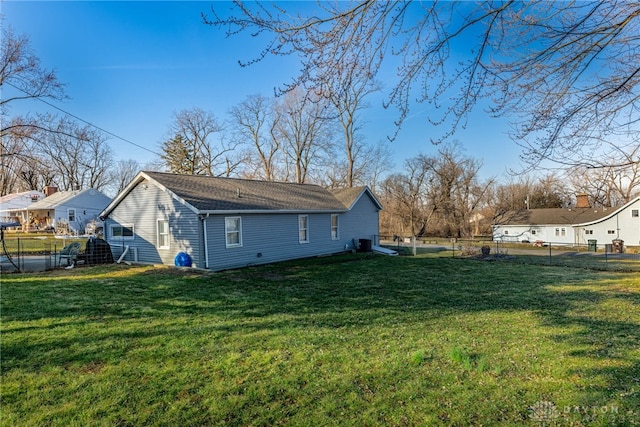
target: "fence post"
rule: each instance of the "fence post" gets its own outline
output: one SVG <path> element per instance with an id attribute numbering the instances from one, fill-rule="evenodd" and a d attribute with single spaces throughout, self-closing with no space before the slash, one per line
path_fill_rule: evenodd
<path id="1" fill-rule="evenodd" d="M 21 241 L 20 236 L 18 233 L 17 242 L 17 264 L 19 272 L 22 272 L 24 268 L 24 265 L 21 265 L 20 261 L 21 261 L 20 251 L 21 247 Z"/>
<path id="2" fill-rule="evenodd" d="M 552 253 L 551 248 L 552 246 L 550 241 L 549 243 L 549 264 L 551 267 L 552 263 Z"/>

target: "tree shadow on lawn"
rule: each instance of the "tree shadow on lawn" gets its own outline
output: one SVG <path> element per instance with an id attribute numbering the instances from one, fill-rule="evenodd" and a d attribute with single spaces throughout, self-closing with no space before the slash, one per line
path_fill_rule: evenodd
<path id="1" fill-rule="evenodd" d="M 358 327 L 386 318 L 400 323 L 424 322 L 444 316 L 490 312 L 534 312 L 544 325 L 567 329 L 567 333 L 551 337 L 576 349 L 571 356 L 596 360 L 611 359 L 612 367 L 588 368 L 575 374 L 607 378 L 606 384 L 594 384 L 579 405 L 610 401 L 617 396 L 628 402 L 638 395 L 640 372 L 640 327 L 637 319 L 640 306 L 640 292 L 611 285 L 620 280 L 628 281 L 631 276 L 618 273 L 601 273 L 552 267 L 509 265 L 448 258 L 360 257 L 341 256 L 244 269 L 214 274 L 170 269 L 131 269 L 131 276 L 94 278 L 91 268 L 75 270 L 73 287 L 65 275 L 45 277 L 24 283 L 7 279 L 3 285 L 2 313 L 4 334 L 18 333 L 25 328 L 43 328 L 52 332 L 48 342 L 2 343 L 3 372 L 21 364 L 11 362 L 40 352 L 56 358 L 39 362 L 65 365 L 80 361 L 98 361 L 124 359 L 131 350 L 125 343 L 131 339 L 153 339 L 170 332 L 178 335 L 193 333 L 189 323 L 163 324 L 163 319 L 182 318 L 210 319 L 199 325 L 199 333 L 218 335 L 303 328 L 327 328 Z M 127 332 L 108 327 L 103 333 L 90 336 L 56 336 L 56 331 L 73 321 L 80 328 L 114 319 L 123 322 L 138 322 L 137 326 Z M 620 300 L 625 307 L 635 308 L 635 313 L 607 317 L 601 311 L 591 318 L 583 309 L 605 303 L 610 300 Z M 37 321 L 42 318 L 47 320 L 42 326 L 24 325 L 23 321 Z M 51 354 L 51 348 L 61 349 Z M 114 342 L 122 344 L 109 347 Z"/>

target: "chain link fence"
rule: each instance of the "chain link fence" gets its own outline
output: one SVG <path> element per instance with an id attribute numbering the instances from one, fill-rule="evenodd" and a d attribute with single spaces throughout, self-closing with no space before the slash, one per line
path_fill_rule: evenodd
<path id="1" fill-rule="evenodd" d="M 526 264 L 562 266 L 600 270 L 625 271 L 640 271 L 640 246 L 634 246 L 616 245 L 616 243 L 596 245 L 591 242 L 581 245 L 569 245 L 559 242 L 510 243 L 490 240 L 486 238 L 479 239 L 435 238 L 418 238 L 414 240 L 406 237 L 390 236 L 380 236 L 381 245 L 394 249 L 402 255 L 418 255 L 432 253 L 459 258 L 467 258 L 491 261 L 515 262 Z"/>
<path id="2" fill-rule="evenodd" d="M 58 255 L 63 248 L 70 243 L 77 242 L 84 246 L 87 238 L 59 238 L 49 235 L 43 236 L 13 235 L 9 233 L 5 233 L 0 250 L 0 270 L 2 273 L 15 272 L 33 272 L 50 270 L 60 266 Z"/>

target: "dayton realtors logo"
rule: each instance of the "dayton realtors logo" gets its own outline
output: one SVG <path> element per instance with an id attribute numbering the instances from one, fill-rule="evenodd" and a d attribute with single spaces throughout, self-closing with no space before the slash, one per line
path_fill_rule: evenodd
<path id="1" fill-rule="evenodd" d="M 554 403 L 547 401 L 540 401 L 529 407 L 530 414 L 529 415 L 532 420 L 539 422 L 541 426 L 545 427 L 549 423 L 553 422 L 560 417 L 560 413 Z"/>
<path id="2" fill-rule="evenodd" d="M 572 420 L 580 420 L 580 425 L 588 424 L 599 419 L 603 419 L 612 424 L 628 423 L 630 425 L 640 425 L 640 415 L 632 410 L 628 410 L 627 412 L 621 411 L 619 407 L 615 405 L 595 406 L 575 406 L 569 405 L 559 408 L 552 402 L 548 401 L 539 401 L 529 407 L 529 418 L 533 421 L 538 423 L 542 427 L 567 423 L 573 425 Z"/>

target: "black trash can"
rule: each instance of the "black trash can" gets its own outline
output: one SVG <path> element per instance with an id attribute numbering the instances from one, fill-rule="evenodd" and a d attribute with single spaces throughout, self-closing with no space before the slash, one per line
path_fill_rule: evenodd
<path id="1" fill-rule="evenodd" d="M 362 252 L 372 252 L 372 240 L 370 239 L 359 239 L 359 251 Z"/>

